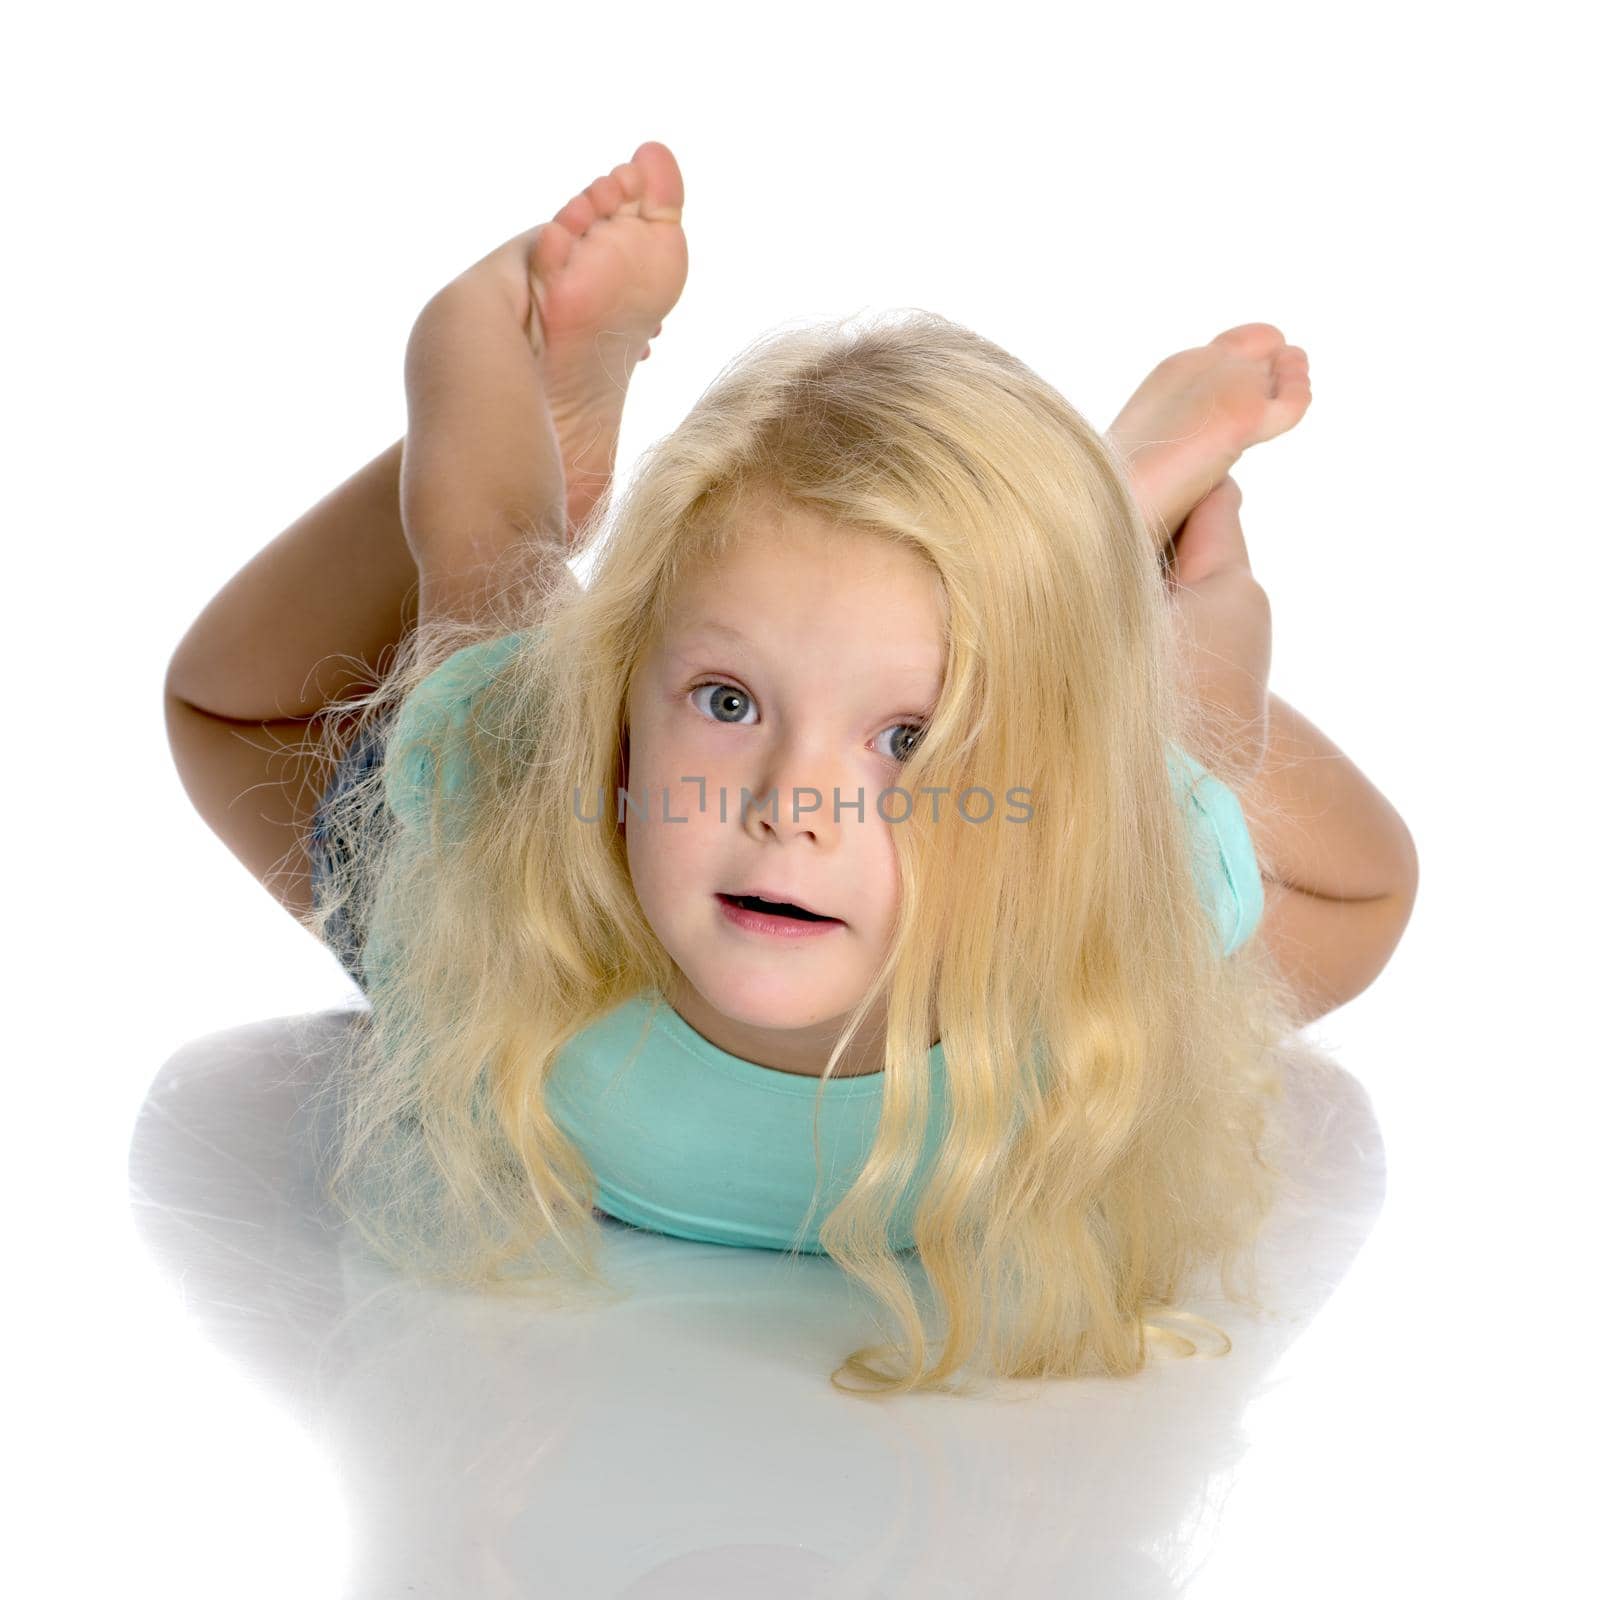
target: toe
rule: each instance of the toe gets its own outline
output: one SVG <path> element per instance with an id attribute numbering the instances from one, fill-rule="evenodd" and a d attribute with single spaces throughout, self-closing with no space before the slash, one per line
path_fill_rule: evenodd
<path id="1" fill-rule="evenodd" d="M 566 265 L 571 256 L 574 244 L 574 237 L 564 224 L 557 223 L 541 227 L 535 240 L 531 258 L 531 266 L 535 276 L 547 279 Z"/>
<path id="2" fill-rule="evenodd" d="M 1281 331 L 1270 323 L 1258 322 L 1238 326 L 1219 334 L 1212 342 L 1243 358 L 1252 359 L 1264 357 L 1285 346 L 1285 338 Z"/>
<path id="3" fill-rule="evenodd" d="M 681 221 L 684 194 L 682 174 L 672 153 L 665 145 L 655 141 L 646 141 L 635 152 L 631 162 L 641 171 L 643 183 L 640 214 L 648 220 Z"/>
<path id="4" fill-rule="evenodd" d="M 1309 387 L 1309 361 L 1303 348 L 1290 346 L 1279 353 L 1273 363 L 1273 376 L 1280 390 L 1287 386 L 1302 388 Z"/>
<path id="5" fill-rule="evenodd" d="M 624 205 L 638 201 L 643 194 L 645 185 L 643 173 L 637 165 L 630 161 L 619 165 L 613 168 L 611 175 L 622 191 Z"/>
<path id="6" fill-rule="evenodd" d="M 614 215 L 625 198 L 623 188 L 615 177 L 608 175 L 596 179 L 588 188 L 586 193 L 593 207 L 597 221 Z"/>
<path id="7" fill-rule="evenodd" d="M 586 192 L 572 198 L 556 215 L 554 220 L 565 228 L 574 238 L 581 237 L 594 222 L 597 217 L 593 203 Z"/>
<path id="8" fill-rule="evenodd" d="M 1304 414 L 1311 401 L 1308 360 L 1304 351 L 1298 347 L 1286 347 L 1271 363 L 1269 404 L 1264 437 L 1272 437 L 1295 425 Z"/>
<path id="9" fill-rule="evenodd" d="M 1275 371 L 1271 398 L 1287 407 L 1303 409 L 1310 402 L 1311 390 L 1308 375 L 1304 368 L 1290 368 L 1286 369 L 1280 368 Z"/>

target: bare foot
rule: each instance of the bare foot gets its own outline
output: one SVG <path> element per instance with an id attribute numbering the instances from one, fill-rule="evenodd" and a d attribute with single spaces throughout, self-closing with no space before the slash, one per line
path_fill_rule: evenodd
<path id="1" fill-rule="evenodd" d="M 681 221 L 684 187 L 677 161 L 663 143 L 642 143 L 630 160 L 597 179 L 533 232 L 529 261 L 533 302 L 529 336 L 542 362 L 544 384 L 559 444 L 566 484 L 569 532 L 586 518 L 611 479 L 624 400 L 634 365 L 649 354 L 649 342 L 681 295 L 687 276 L 687 244 Z"/>
<path id="2" fill-rule="evenodd" d="M 1267 323 L 1253 323 L 1227 330 L 1205 346 L 1180 352 L 1161 362 L 1136 390 L 1106 433 L 1128 461 L 1136 497 L 1157 545 L 1164 547 L 1191 511 L 1226 476 L 1246 448 L 1286 432 L 1302 418 L 1311 400 L 1307 352 L 1286 344 L 1281 331 Z"/>

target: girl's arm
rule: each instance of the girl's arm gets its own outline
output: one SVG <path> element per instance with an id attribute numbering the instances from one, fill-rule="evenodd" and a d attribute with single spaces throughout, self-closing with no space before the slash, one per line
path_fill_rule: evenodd
<path id="1" fill-rule="evenodd" d="M 1410 832 L 1394 808 L 1335 744 L 1267 687 L 1271 656 L 1271 607 L 1250 566 L 1238 514 L 1241 496 L 1229 476 L 1191 512 L 1178 535 L 1169 587 L 1182 648 L 1185 689 L 1204 707 L 1215 745 L 1195 753 L 1226 775 L 1235 789 L 1256 849 L 1267 893 L 1260 934 L 1300 998 L 1306 1023 L 1360 994 L 1387 965 L 1408 923 L 1418 886 L 1418 858 Z"/>
<path id="2" fill-rule="evenodd" d="M 1266 878 L 1309 895 L 1336 902 L 1364 902 L 1414 896 L 1418 879 L 1418 856 L 1408 827 L 1388 800 L 1323 732 L 1276 694 L 1269 694 L 1268 731 L 1265 757 L 1253 783 L 1238 792 Z"/>
<path id="3" fill-rule="evenodd" d="M 1267 896 L 1260 934 L 1303 1003 L 1302 1023 L 1312 1021 L 1362 993 L 1388 964 L 1408 924 L 1419 885 L 1418 855 L 1412 836 L 1396 810 L 1337 746 L 1276 694 L 1269 695 L 1267 750 L 1255 781 L 1238 793 L 1257 851 Z"/>

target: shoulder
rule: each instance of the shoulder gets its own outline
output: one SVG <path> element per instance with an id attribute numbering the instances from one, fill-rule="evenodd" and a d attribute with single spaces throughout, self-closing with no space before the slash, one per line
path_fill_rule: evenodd
<path id="1" fill-rule="evenodd" d="M 1266 906 L 1265 886 L 1242 805 L 1234 791 L 1177 744 L 1168 745 L 1168 765 L 1176 791 L 1186 799 L 1194 829 L 1198 864 L 1211 899 L 1213 914 L 1223 939 L 1223 955 L 1230 954 L 1244 944 L 1261 924 Z"/>
<path id="2" fill-rule="evenodd" d="M 514 633 L 465 647 L 451 654 L 407 695 L 396 714 L 385 754 L 385 794 L 391 811 L 406 825 L 418 824 L 425 815 L 442 763 L 442 781 L 447 795 L 458 791 L 466 776 L 460 731 L 465 727 L 476 698 L 531 634 Z"/>
<path id="3" fill-rule="evenodd" d="M 399 717 L 419 722 L 468 704 L 514 652 L 525 636 L 518 632 L 458 649 L 421 681 L 403 703 Z"/>

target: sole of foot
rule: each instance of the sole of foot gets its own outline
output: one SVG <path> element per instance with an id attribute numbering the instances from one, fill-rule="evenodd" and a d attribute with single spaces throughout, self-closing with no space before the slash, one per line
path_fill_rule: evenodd
<path id="1" fill-rule="evenodd" d="M 631 375 L 683 291 L 689 266 L 682 220 L 684 184 L 676 159 L 666 145 L 650 140 L 638 147 L 631 159 L 596 179 L 533 232 L 529 260 L 533 306 L 529 334 L 539 361 L 565 472 L 569 539 L 610 484 L 623 408 Z"/>
<path id="2" fill-rule="evenodd" d="M 1246 449 L 1290 430 L 1304 415 L 1311 400 L 1308 357 L 1303 348 L 1287 344 L 1282 333 L 1270 323 L 1249 323 L 1226 331 L 1204 346 L 1180 352 L 1159 363 L 1131 397 L 1107 432 L 1128 464 L 1136 498 L 1158 548 L 1165 546 L 1190 512 L 1226 476 Z"/>

